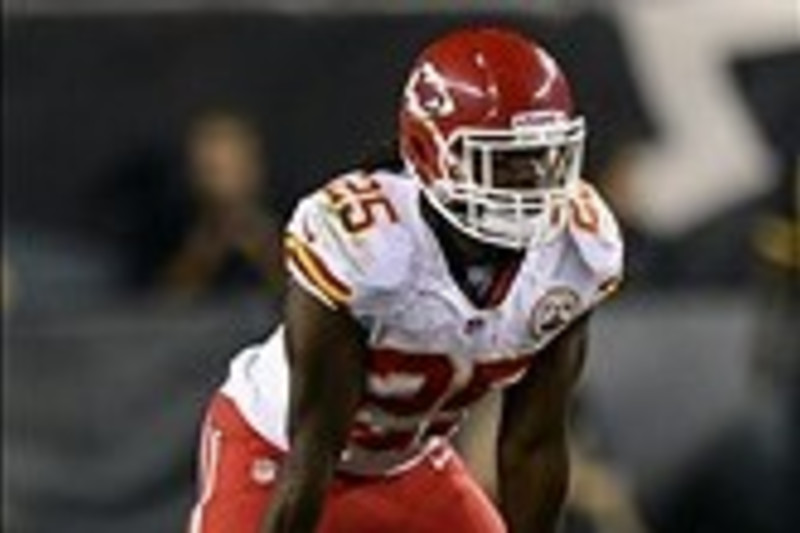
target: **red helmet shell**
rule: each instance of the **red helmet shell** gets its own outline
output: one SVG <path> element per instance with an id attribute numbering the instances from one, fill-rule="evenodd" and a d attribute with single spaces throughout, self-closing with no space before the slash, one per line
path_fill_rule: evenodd
<path id="1" fill-rule="evenodd" d="M 569 117 L 573 116 L 573 103 L 568 83 L 554 59 L 538 44 L 512 31 L 492 28 L 458 30 L 434 42 L 423 51 L 414 64 L 405 87 L 399 120 L 400 151 L 413 172 L 425 183 L 446 177 L 446 172 L 441 168 L 442 150 L 446 149 L 446 142 L 457 128 L 468 127 L 504 130 L 511 128 L 519 120 L 537 120 L 554 116 Z"/>

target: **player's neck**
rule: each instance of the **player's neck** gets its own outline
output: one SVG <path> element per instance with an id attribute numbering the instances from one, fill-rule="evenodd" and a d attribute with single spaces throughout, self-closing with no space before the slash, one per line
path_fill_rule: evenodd
<path id="1" fill-rule="evenodd" d="M 421 199 L 422 216 L 431 228 L 440 246 L 452 277 L 469 300 L 479 308 L 496 306 L 505 296 L 510 285 L 509 280 L 513 279 L 521 263 L 522 253 L 489 245 L 468 237 L 443 218 L 426 200 Z"/>
<path id="2" fill-rule="evenodd" d="M 460 231 L 438 213 L 422 195 L 420 199 L 422 215 L 424 219 L 432 229 L 443 250 L 450 261 L 467 266 L 483 264 L 483 265 L 500 264 L 519 259 L 521 253 L 516 251 L 508 250 L 487 244 L 471 238 Z"/>

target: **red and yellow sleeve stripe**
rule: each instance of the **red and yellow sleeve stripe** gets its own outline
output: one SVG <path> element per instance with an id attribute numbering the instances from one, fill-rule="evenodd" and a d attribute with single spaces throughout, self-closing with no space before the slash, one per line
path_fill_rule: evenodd
<path id="1" fill-rule="evenodd" d="M 339 307 L 348 303 L 352 296 L 352 289 L 333 274 L 322 259 L 302 240 L 291 234 L 287 234 L 284 241 L 288 264 L 291 270 L 314 292 L 324 300 L 330 307 Z"/>

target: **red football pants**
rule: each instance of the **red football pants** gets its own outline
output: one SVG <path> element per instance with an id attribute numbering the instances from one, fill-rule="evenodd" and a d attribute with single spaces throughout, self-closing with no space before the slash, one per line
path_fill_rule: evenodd
<path id="1" fill-rule="evenodd" d="M 336 475 L 328 491 L 318 533 L 440 533 L 444 531 L 463 533 L 503 533 L 506 529 L 497 511 L 452 449 L 448 447 L 441 451 L 433 453 L 406 472 L 392 477 L 363 477 Z M 200 493 L 191 516 L 190 533 L 256 533 L 269 504 L 274 484 L 275 469 L 283 453 L 253 430 L 244 420 L 233 402 L 223 394 L 217 394 L 210 405 L 203 428 L 200 455 Z"/>

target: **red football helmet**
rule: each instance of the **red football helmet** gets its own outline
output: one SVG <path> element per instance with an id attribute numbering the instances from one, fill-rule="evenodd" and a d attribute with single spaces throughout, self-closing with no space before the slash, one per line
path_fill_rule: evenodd
<path id="1" fill-rule="evenodd" d="M 542 47 L 516 33 L 498 29 L 469 29 L 454 32 L 431 44 L 417 59 L 405 86 L 399 126 L 400 150 L 408 171 L 417 179 L 430 202 L 448 221 L 473 238 L 499 246 L 518 249 L 550 240 L 561 232 L 567 223 L 568 200 L 577 183 L 581 169 L 585 132 L 584 120 L 574 114 L 570 88 L 557 63 Z"/>

